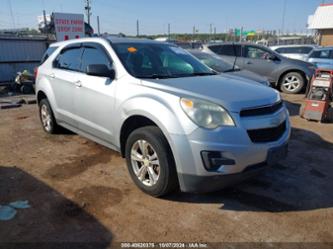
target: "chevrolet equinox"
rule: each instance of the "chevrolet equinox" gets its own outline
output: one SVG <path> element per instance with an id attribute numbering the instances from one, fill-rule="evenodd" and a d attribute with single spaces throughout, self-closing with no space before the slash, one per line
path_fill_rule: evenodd
<path id="1" fill-rule="evenodd" d="M 214 191 L 248 177 L 286 157 L 290 128 L 288 112 L 277 91 L 257 83 L 227 74 L 218 75 L 186 51 L 175 45 L 149 40 L 121 38 L 84 38 L 52 44 L 44 55 L 42 63 L 37 70 L 36 87 L 40 118 L 44 130 L 51 134 L 56 133 L 60 125 L 91 140 L 117 151 L 126 159 L 128 170 L 132 179 L 141 190 L 153 196 L 161 196 L 177 189 L 187 192 L 201 192 Z"/>

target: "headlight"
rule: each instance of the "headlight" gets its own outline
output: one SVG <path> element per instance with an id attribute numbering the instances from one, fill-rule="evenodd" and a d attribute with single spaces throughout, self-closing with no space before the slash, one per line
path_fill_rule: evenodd
<path id="1" fill-rule="evenodd" d="M 236 126 L 233 120 L 226 110 L 222 107 L 216 104 L 202 100 L 194 99 L 181 98 L 180 102 L 182 108 L 189 118 L 196 124 L 201 127 L 209 129 L 214 129 L 221 126 Z"/>

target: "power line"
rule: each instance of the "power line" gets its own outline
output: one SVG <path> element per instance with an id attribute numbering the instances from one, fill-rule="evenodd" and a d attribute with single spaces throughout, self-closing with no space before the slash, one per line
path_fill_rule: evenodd
<path id="1" fill-rule="evenodd" d="M 12 21 L 13 28 L 15 29 L 16 28 L 15 21 L 12 8 L 11 0 L 8 0 L 8 3 L 11 17 Z"/>

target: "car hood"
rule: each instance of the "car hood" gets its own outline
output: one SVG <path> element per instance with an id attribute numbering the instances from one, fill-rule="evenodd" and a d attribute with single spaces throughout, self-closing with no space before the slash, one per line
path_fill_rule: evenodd
<path id="1" fill-rule="evenodd" d="M 183 77 L 183 78 L 155 79 L 142 80 L 142 84 L 146 86 L 164 91 L 181 97 L 198 98 L 222 105 L 224 107 L 229 111 L 234 112 L 238 112 L 243 109 L 273 104 L 281 99 L 279 93 L 271 88 L 259 84 L 250 80 L 242 80 L 233 76 L 223 75 L 215 75 L 213 76 Z"/>
<path id="2" fill-rule="evenodd" d="M 238 70 L 240 71 L 227 72 L 226 74 L 234 76 L 236 76 L 244 78 L 247 80 L 251 80 L 257 82 L 266 86 L 267 86 L 268 80 L 268 79 L 264 77 L 250 71 L 246 70 Z M 241 78 L 240 80 L 242 80 Z"/>

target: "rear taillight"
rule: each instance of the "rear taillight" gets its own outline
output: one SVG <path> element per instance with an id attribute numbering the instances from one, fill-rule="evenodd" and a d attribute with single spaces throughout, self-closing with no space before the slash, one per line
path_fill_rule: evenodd
<path id="1" fill-rule="evenodd" d="M 35 79 L 37 79 L 38 71 L 38 67 L 35 67 L 34 70 L 34 75 Z"/>

